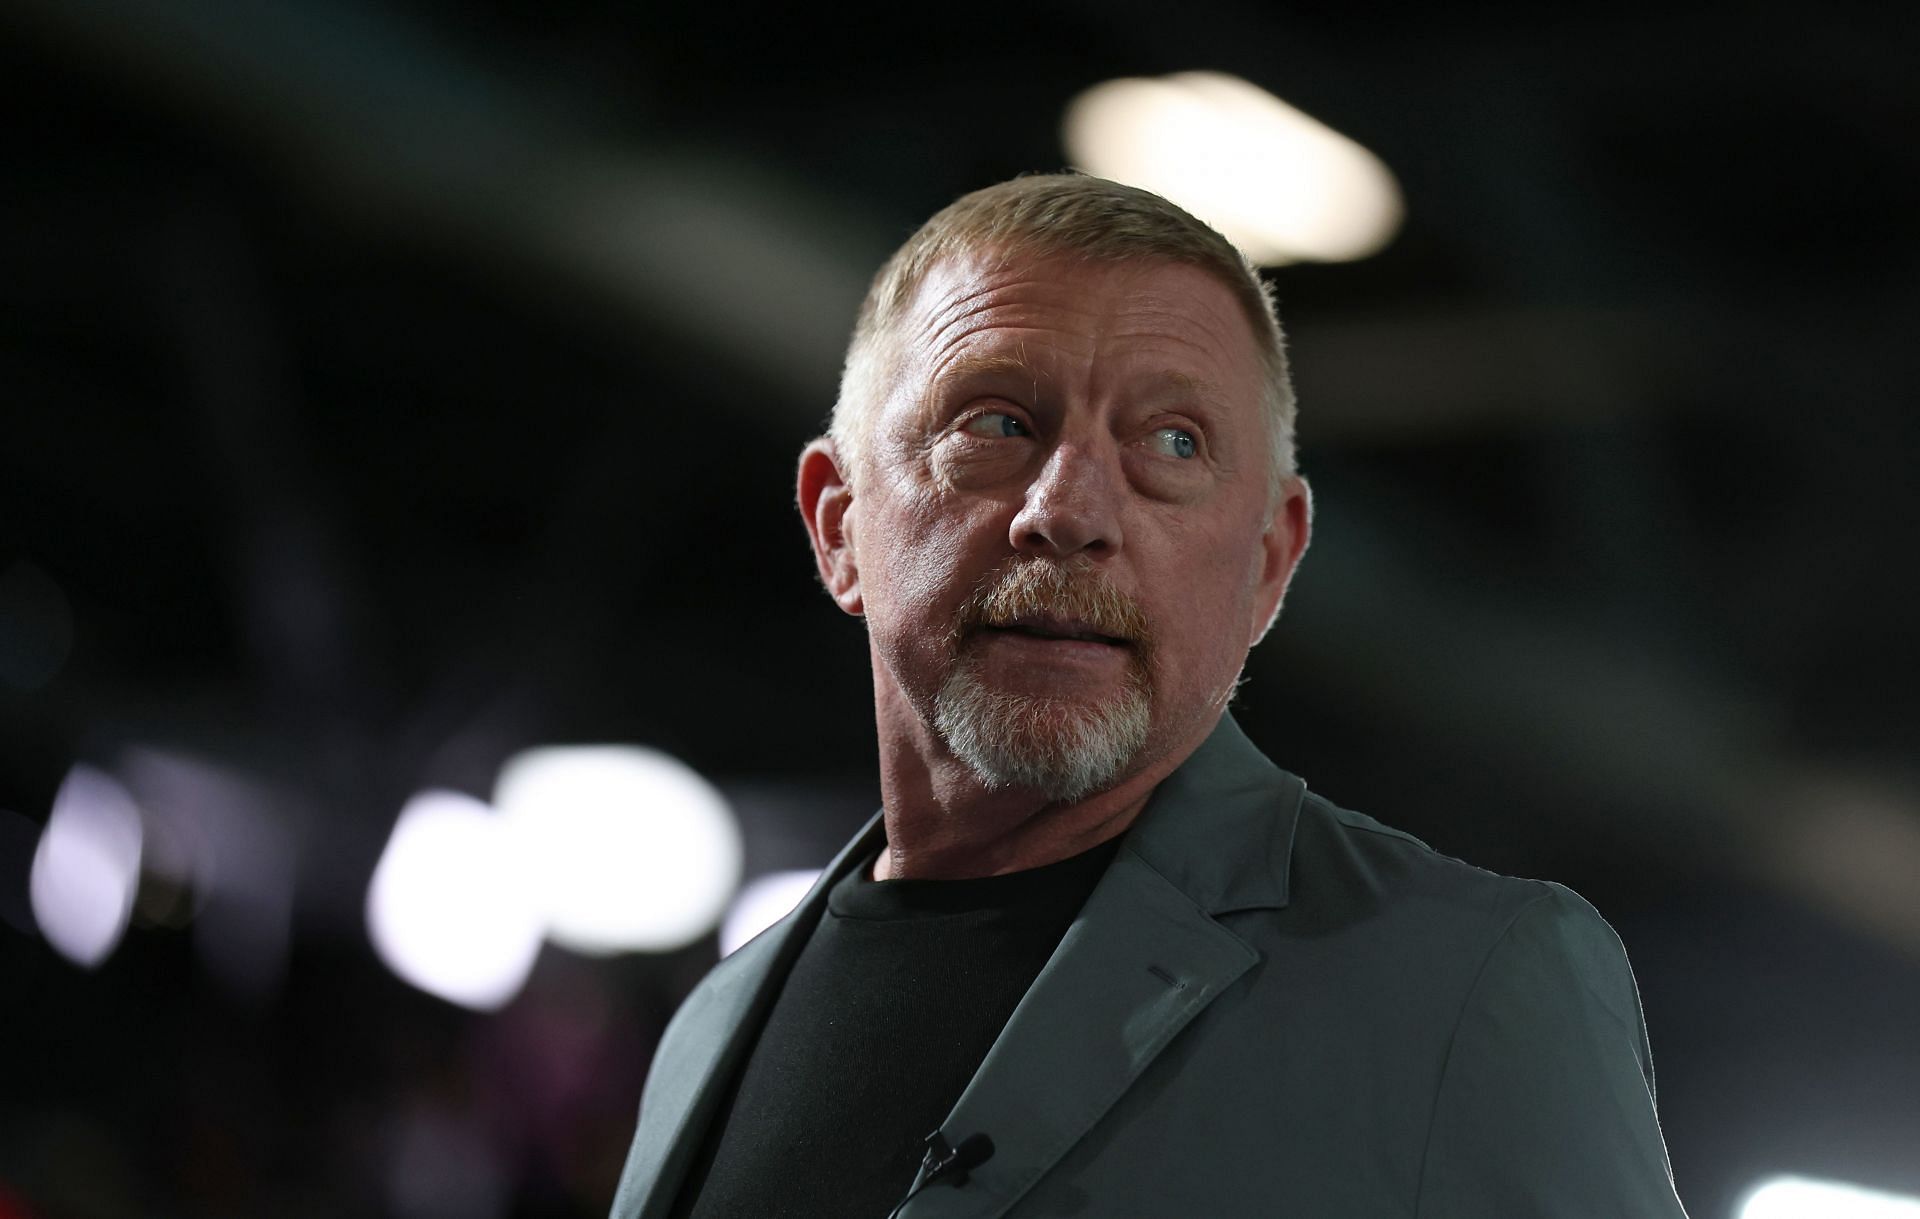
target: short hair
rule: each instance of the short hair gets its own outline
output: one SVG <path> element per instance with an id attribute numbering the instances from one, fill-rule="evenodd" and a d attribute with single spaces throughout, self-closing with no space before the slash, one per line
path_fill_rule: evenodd
<path id="1" fill-rule="evenodd" d="M 846 358 L 829 429 L 850 481 L 863 458 L 873 415 L 899 362 L 894 329 L 929 272 L 944 260 L 989 248 L 1007 256 L 1067 255 L 1095 261 L 1156 260 L 1193 266 L 1211 275 L 1234 294 L 1250 324 L 1262 360 L 1272 442 L 1272 482 L 1276 495 L 1282 479 L 1294 472 L 1296 407 L 1282 332 L 1272 296 L 1252 264 L 1225 237 L 1167 199 L 1148 191 L 1088 175 L 1063 173 L 1025 175 L 966 194 L 933 216 L 892 255 L 875 276 L 860 310 Z"/>

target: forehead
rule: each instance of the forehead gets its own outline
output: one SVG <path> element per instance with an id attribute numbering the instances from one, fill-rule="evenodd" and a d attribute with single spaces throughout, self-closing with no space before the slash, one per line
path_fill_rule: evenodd
<path id="1" fill-rule="evenodd" d="M 930 268 L 894 327 L 901 367 L 922 382 L 962 369 L 1002 367 L 1044 372 L 1063 364 L 1166 381 L 1213 384 L 1229 392 L 1258 391 L 1261 363 L 1253 330 L 1235 294 L 1210 273 L 1190 265 L 1159 259 L 1096 261 L 1065 255 L 1003 254 L 981 250 L 945 259 Z"/>

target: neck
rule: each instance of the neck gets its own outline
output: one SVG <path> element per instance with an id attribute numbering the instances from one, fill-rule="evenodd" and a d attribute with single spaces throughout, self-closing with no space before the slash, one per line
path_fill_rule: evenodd
<path id="1" fill-rule="evenodd" d="M 1043 866 L 1076 855 L 1126 831 L 1144 809 L 1155 788 L 1194 751 L 1214 725 L 1210 721 L 1189 737 L 1136 762 L 1117 784 L 1071 803 L 1053 802 L 1030 790 L 990 787 L 950 753 L 927 724 L 898 698 L 895 706 L 883 695 L 876 708 L 880 741 L 880 773 L 887 844 L 874 867 L 874 879 L 960 879 L 990 876 Z"/>

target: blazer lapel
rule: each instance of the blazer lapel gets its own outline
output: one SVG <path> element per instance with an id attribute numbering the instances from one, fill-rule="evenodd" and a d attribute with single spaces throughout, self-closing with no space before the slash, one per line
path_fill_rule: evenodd
<path id="1" fill-rule="evenodd" d="M 1017 1009 L 942 1127 L 951 1143 L 985 1132 L 995 1144 L 994 1155 L 972 1171 L 963 1190 L 933 1184 L 903 1209 L 903 1219 L 982 1219 L 1003 1214 L 1101 1117 L 1183 1027 L 1258 959 L 1255 951 L 1209 918 L 1137 854 L 1123 848 Z"/>
<path id="2" fill-rule="evenodd" d="M 831 884 L 881 842 L 880 818 L 877 814 L 839 855 L 792 913 L 720 963 L 677 1013 L 663 1037 L 641 1106 L 638 1125 L 611 1214 L 614 1219 L 660 1219 L 669 1213 L 690 1166 L 732 1078 L 752 1044 L 793 963 L 823 911 Z"/>
<path id="3" fill-rule="evenodd" d="M 1285 907 L 1293 827 L 1305 786 L 1271 765 L 1244 737 L 1229 716 L 1195 755 L 1161 787 L 941 1127 L 950 1144 L 980 1132 L 994 1140 L 995 1152 L 959 1190 L 934 1184 L 902 1209 L 902 1219 L 986 1219 L 1004 1214 L 1102 1117 L 1176 1035 L 1260 958 L 1257 952 L 1212 917 L 1230 910 Z"/>

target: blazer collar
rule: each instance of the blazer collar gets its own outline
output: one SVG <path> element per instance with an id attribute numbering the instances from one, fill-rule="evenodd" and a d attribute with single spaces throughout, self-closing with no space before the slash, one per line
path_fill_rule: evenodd
<path id="1" fill-rule="evenodd" d="M 1296 825 L 1307 787 L 1300 779 L 1279 769 L 1249 741 L 1230 714 L 1224 714 L 1210 736 L 1156 791 L 1128 833 L 1124 843 L 1209 914 L 1287 906 L 1290 893 L 1290 861 Z"/>

